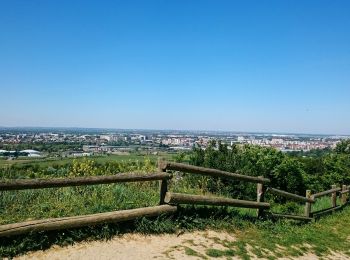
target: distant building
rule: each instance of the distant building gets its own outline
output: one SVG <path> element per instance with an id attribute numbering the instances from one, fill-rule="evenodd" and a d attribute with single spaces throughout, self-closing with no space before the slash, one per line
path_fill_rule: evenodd
<path id="1" fill-rule="evenodd" d="M 75 157 L 87 157 L 93 155 L 90 153 L 82 152 L 84 153 L 73 153 L 72 156 Z"/>
<path id="2" fill-rule="evenodd" d="M 237 139 L 238 142 L 242 142 L 246 139 L 242 136 L 238 136 Z"/>
<path id="3" fill-rule="evenodd" d="M 109 142 L 111 141 L 111 136 L 109 135 L 100 135 L 100 139 L 103 139 Z"/>
<path id="4" fill-rule="evenodd" d="M 38 151 L 34 150 L 27 149 L 29 150 L 23 150 L 18 153 L 23 154 L 25 154 L 29 157 L 40 157 L 41 155 L 42 154 Z"/>
<path id="5" fill-rule="evenodd" d="M 96 152 L 96 153 L 100 151 L 100 146 L 94 145 L 83 145 L 83 151 L 86 152 Z"/>

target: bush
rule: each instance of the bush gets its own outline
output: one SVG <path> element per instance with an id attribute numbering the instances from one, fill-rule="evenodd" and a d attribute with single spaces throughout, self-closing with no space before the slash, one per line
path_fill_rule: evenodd
<path id="1" fill-rule="evenodd" d="M 350 140 L 339 143 L 335 150 L 322 153 L 319 157 L 310 156 L 310 157 L 296 155 L 283 153 L 272 148 L 249 145 L 240 146 L 236 145 L 229 147 L 222 143 L 213 141 L 207 149 L 194 148 L 190 156 L 190 163 L 194 165 L 212 168 L 254 176 L 264 176 L 271 180 L 271 186 L 277 188 L 290 192 L 304 195 L 306 189 L 310 189 L 314 192 L 329 189 L 332 184 L 350 184 L 350 154 L 348 154 L 348 148 L 350 145 Z M 229 193 L 233 197 L 254 199 L 256 187 L 245 182 L 240 182 L 232 180 L 219 180 L 212 178 L 206 178 L 195 176 L 190 176 L 187 180 L 204 191 Z"/>

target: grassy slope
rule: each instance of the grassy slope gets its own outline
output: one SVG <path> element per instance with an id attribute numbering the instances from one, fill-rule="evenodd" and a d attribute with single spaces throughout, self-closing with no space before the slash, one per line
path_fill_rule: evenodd
<path id="1" fill-rule="evenodd" d="M 274 224 L 266 222 L 254 227 L 248 229 L 241 233 L 238 233 L 238 240 L 233 249 L 243 256 L 247 255 L 240 249 L 247 245 L 252 246 L 254 255 L 273 258 L 283 256 L 300 256 L 308 252 L 312 252 L 319 256 L 324 256 L 330 253 L 330 250 L 343 253 L 350 256 L 350 243 L 349 239 L 350 231 L 350 225 L 348 225 L 350 218 L 350 209 L 346 208 L 343 212 L 340 212 L 321 219 L 317 222 L 305 225 L 293 225 L 284 221 Z"/>
<path id="2" fill-rule="evenodd" d="M 282 256 L 287 257 L 300 256 L 309 252 L 314 253 L 320 257 L 329 255 L 332 251 L 344 253 L 350 256 L 350 242 L 348 238 L 350 233 L 350 225 L 346 224 L 350 222 L 350 208 L 346 208 L 341 212 L 325 217 L 314 223 L 308 224 L 303 224 L 287 221 L 274 222 L 268 221 L 257 221 L 252 219 L 236 210 L 214 209 L 199 207 L 195 208 L 183 208 L 174 216 L 166 216 L 150 219 L 145 218 L 118 225 L 106 225 L 61 231 L 43 232 L 16 237 L 9 239 L 0 239 L 0 255 L 15 255 L 29 250 L 44 249 L 49 247 L 53 244 L 64 245 L 71 244 L 75 241 L 95 239 L 107 239 L 113 236 L 127 232 L 156 233 L 172 233 L 182 230 L 214 229 L 227 231 L 234 234 L 237 238 L 236 242 L 218 241 L 227 249 L 219 250 L 209 247 L 206 252 L 208 257 L 223 256 L 239 256 L 246 260 L 253 254 L 258 257 L 263 257 L 271 259 L 275 259 Z"/>
<path id="3" fill-rule="evenodd" d="M 249 259 L 253 256 L 258 258 L 275 259 L 282 257 L 297 257 L 311 253 L 317 255 L 320 259 L 331 256 L 332 251 L 346 255 L 350 258 L 350 243 L 349 239 L 350 229 L 350 225 L 346 224 L 350 221 L 350 208 L 346 208 L 341 212 L 336 213 L 323 218 L 316 222 L 303 225 L 287 221 L 282 221 L 275 223 L 268 221 L 252 223 L 244 223 L 242 228 L 234 225 L 231 231 L 235 236 L 237 240 L 233 242 L 214 238 L 215 242 L 222 245 L 225 249 L 207 248 L 206 255 L 200 254 L 190 247 L 186 248 L 185 253 L 189 255 L 200 255 L 202 259 L 220 257 L 225 257 L 228 259 L 233 256 L 238 256 L 244 259 Z"/>
<path id="4" fill-rule="evenodd" d="M 149 219 L 145 218 L 125 223 L 105 225 L 68 230 L 37 233 L 10 238 L 0 238 L 0 255 L 9 256 L 23 253 L 29 250 L 45 249 L 54 244 L 63 245 L 71 244 L 75 241 L 95 239 L 107 239 L 115 235 L 127 232 L 156 233 L 173 233 L 182 230 L 188 231 L 202 229 L 209 229 L 224 230 L 234 234 L 237 238 L 236 242 L 220 241 L 227 250 L 220 250 L 209 248 L 206 253 L 208 257 L 231 256 L 240 256 L 245 259 L 249 259 L 250 255 L 247 249 L 249 244 L 251 253 L 259 257 L 276 258 L 282 256 L 298 256 L 310 251 L 320 256 L 325 256 L 330 253 L 330 250 L 349 254 L 350 242 L 348 238 L 350 231 L 350 207 L 346 207 L 343 211 L 325 217 L 314 223 L 306 224 L 290 221 L 283 221 L 273 222 L 269 220 L 263 221 L 255 219 L 255 210 L 218 207 L 198 207 L 181 207 L 176 215 Z M 1 201 L 8 201 L 13 198 L 14 202 L 0 207 L 7 209 L 1 216 L 1 224 L 32 219 L 75 215 L 154 205 L 158 204 L 158 183 L 153 182 L 146 184 L 140 184 L 104 185 L 55 189 L 48 189 L 43 192 L 35 191 L 22 191 L 16 195 L 9 193 L 8 197 L 3 197 Z M 315 205 L 315 209 L 327 207 L 330 199 L 326 198 Z M 19 204 L 18 199 L 27 206 Z M 189 248 L 187 252 L 193 253 Z"/>
<path id="5" fill-rule="evenodd" d="M 208 257 L 239 255 L 243 258 L 249 258 L 248 245 L 252 248 L 252 253 L 259 257 L 275 258 L 281 256 L 298 256 L 310 250 L 320 256 L 326 256 L 331 250 L 349 254 L 350 240 L 347 239 L 350 233 L 350 207 L 336 214 L 326 217 L 315 223 L 307 224 L 301 224 L 297 222 L 281 221 L 276 223 L 269 221 L 260 221 L 255 218 L 255 210 L 218 207 L 182 207 L 176 215 L 149 219 L 145 218 L 125 223 L 105 225 L 68 230 L 36 233 L 10 238 L 0 238 L 0 256 L 11 256 L 23 253 L 29 250 L 45 249 L 54 244 L 63 245 L 70 244 L 76 241 L 95 239 L 107 239 L 115 235 L 126 232 L 157 233 L 172 233 L 181 230 L 211 229 L 226 230 L 235 234 L 238 238 L 236 242 L 221 242 L 228 249 L 220 251 L 209 247 L 206 253 Z M 0 224 L 12 223 L 26 220 L 77 215 L 148 206 L 157 205 L 159 197 L 159 182 L 154 182 L 142 183 L 101 185 L 82 187 L 72 187 L 53 189 L 31 190 L 0 192 Z M 195 193 L 203 193 L 200 189 L 195 189 L 188 184 L 177 180 L 176 184 L 171 184 L 170 188 L 178 192 Z M 330 198 L 324 198 L 316 203 L 312 208 L 316 210 L 330 206 Z M 282 211 L 281 207 L 275 206 L 273 211 Z M 297 211 L 302 212 L 302 206 L 296 207 Z M 196 253 L 188 249 L 189 254 Z"/>

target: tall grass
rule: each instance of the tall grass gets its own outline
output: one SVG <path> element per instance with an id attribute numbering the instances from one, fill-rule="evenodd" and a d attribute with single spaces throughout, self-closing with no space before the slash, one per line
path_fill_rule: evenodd
<path id="1" fill-rule="evenodd" d="M 0 192 L 0 224 L 4 224 L 22 221 L 54 217 L 60 217 L 89 214 L 126 209 L 156 205 L 159 200 L 158 183 L 153 182 L 145 184 L 146 183 L 116 184 L 76 187 L 56 188 L 52 189 L 30 190 Z"/>

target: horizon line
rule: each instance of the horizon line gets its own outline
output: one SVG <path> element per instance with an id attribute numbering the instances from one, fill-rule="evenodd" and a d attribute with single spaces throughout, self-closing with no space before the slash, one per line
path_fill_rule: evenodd
<path id="1" fill-rule="evenodd" d="M 0 126 L 0 129 L 23 129 L 27 128 L 48 129 L 80 129 L 103 130 L 125 130 L 129 131 L 133 130 L 144 131 L 171 131 L 194 132 L 219 132 L 223 133 L 228 132 L 232 133 L 253 134 L 273 134 L 296 135 L 315 135 L 336 136 L 343 136 L 350 137 L 350 134 L 345 134 L 323 133 L 316 133 L 294 132 L 286 132 L 270 131 L 272 132 L 264 131 L 248 131 L 226 130 L 214 130 L 192 129 L 164 129 L 142 128 L 125 128 L 103 127 L 87 127 L 67 126 Z"/>

